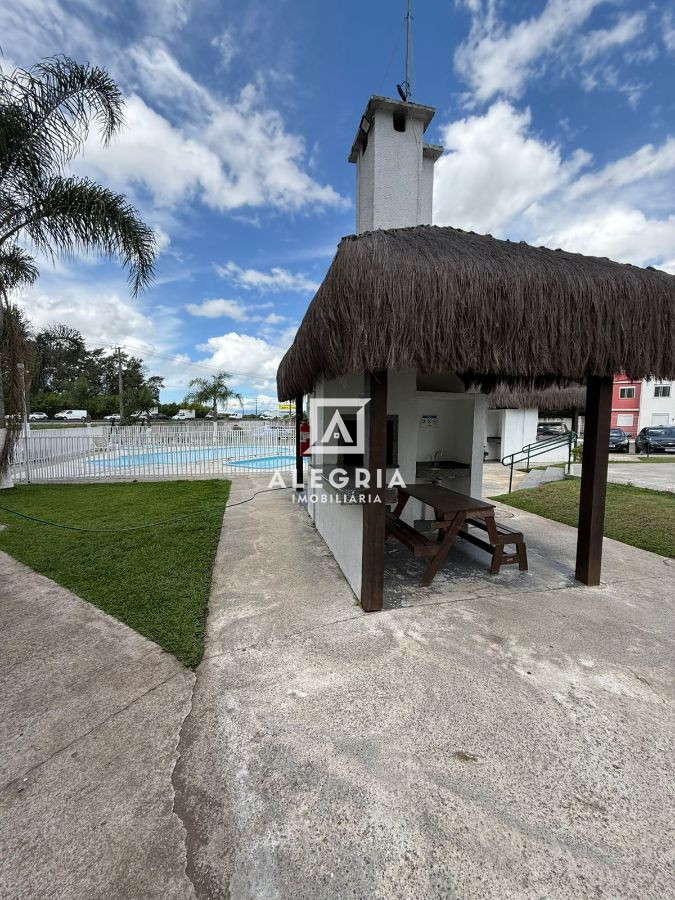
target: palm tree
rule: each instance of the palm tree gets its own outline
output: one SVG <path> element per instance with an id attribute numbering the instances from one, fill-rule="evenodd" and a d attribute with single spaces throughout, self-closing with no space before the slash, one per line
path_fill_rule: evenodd
<path id="1" fill-rule="evenodd" d="M 190 380 L 189 387 L 194 388 L 186 397 L 186 401 L 199 404 L 211 405 L 214 421 L 217 420 L 217 409 L 219 401 L 226 409 L 229 401 L 236 399 L 241 405 L 243 401 L 242 395 L 231 390 L 227 384 L 227 380 L 232 376 L 226 372 L 219 372 L 208 379 L 200 377 Z"/>
<path id="2" fill-rule="evenodd" d="M 107 144 L 123 125 L 123 100 L 119 89 L 109 74 L 100 68 L 80 64 L 64 56 L 43 60 L 29 71 L 16 69 L 7 75 L 0 70 L 0 338 L 10 292 L 37 279 L 38 273 L 35 261 L 24 249 L 24 245 L 49 258 L 89 251 L 119 261 L 127 270 L 131 292 L 134 296 L 152 282 L 156 253 L 154 234 L 124 197 L 89 180 L 67 175 L 68 164 L 82 148 L 92 126 L 97 128 L 102 141 Z M 7 465 L 11 440 L 7 439 L 5 412 L 0 406 L 0 474 Z M 5 411 L 13 416 L 19 409 L 11 408 Z M 7 394 L 11 405 L 13 392 Z"/>

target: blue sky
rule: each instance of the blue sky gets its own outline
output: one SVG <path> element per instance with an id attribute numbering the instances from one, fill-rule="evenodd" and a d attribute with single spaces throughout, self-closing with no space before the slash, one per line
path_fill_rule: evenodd
<path id="1" fill-rule="evenodd" d="M 340 236 L 353 232 L 355 171 L 345 160 L 361 114 L 370 93 L 392 94 L 404 74 L 403 1 L 207 0 L 17 0 L 0 8 L 2 67 L 29 66 L 40 57 L 60 52 L 107 67 L 127 97 L 127 127 L 111 147 L 101 148 L 92 136 L 74 169 L 128 194 L 157 232 L 161 250 L 155 287 L 137 301 L 129 297 L 124 277 L 115 266 L 90 258 L 43 264 L 40 282 L 19 299 L 38 328 L 58 320 L 81 330 L 90 346 L 121 344 L 144 357 L 151 371 L 167 379 L 163 399 L 181 399 L 190 378 L 222 369 L 232 372 L 232 385 L 262 406 L 275 403 L 275 369 L 330 262 Z M 417 0 L 414 4 L 413 99 L 438 109 L 426 138 L 447 148 L 436 168 L 434 222 L 675 271 L 675 0 Z"/>

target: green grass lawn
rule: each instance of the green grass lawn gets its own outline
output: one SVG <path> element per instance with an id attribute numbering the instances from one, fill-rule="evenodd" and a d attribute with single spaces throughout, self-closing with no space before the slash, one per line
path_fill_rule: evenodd
<path id="1" fill-rule="evenodd" d="M 608 483 L 604 535 L 625 543 L 669 557 L 675 556 L 675 494 L 648 490 L 626 485 Z M 514 507 L 573 526 L 577 526 L 580 483 L 579 479 L 569 479 L 545 484 L 537 488 L 513 492 L 492 498 Z"/>
<path id="2" fill-rule="evenodd" d="M 0 548 L 35 570 L 42 573 L 122 621 L 172 653 L 187 666 L 196 665 L 202 657 L 205 619 L 213 563 L 222 517 L 229 491 L 229 481 L 214 480 L 150 483 L 78 485 L 22 485 L 0 493 L 0 505 L 49 521 L 90 528 L 112 529 L 178 519 L 192 513 L 196 515 L 166 525 L 111 534 L 78 532 L 44 525 L 18 517 L 0 509 L 0 521 L 9 527 L 0 532 Z"/>

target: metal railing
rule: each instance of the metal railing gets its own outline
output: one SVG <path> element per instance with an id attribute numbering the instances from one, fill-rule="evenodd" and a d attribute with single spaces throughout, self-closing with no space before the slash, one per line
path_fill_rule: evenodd
<path id="1" fill-rule="evenodd" d="M 91 427 L 85 435 L 51 434 L 47 430 L 22 434 L 15 447 L 11 464 L 11 473 L 15 482 L 43 483 L 98 480 L 173 479 L 188 477 L 216 477 L 294 469 L 295 463 L 295 430 L 293 426 L 249 422 L 235 423 L 210 423 L 186 428 L 156 425 L 113 426 Z"/>
<path id="2" fill-rule="evenodd" d="M 564 434 L 531 443 L 516 451 L 503 457 L 500 462 L 505 466 L 510 466 L 509 494 L 512 489 L 513 472 L 514 464 L 526 462 L 526 468 L 530 470 L 530 460 L 556 449 L 567 447 L 567 473 L 570 474 L 573 448 L 579 439 L 577 433 L 571 431 Z"/>

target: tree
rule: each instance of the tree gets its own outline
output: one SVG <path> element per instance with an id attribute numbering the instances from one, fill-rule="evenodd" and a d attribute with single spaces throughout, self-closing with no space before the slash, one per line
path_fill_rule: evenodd
<path id="1" fill-rule="evenodd" d="M 151 422 L 151 411 L 158 406 L 159 401 L 160 391 L 163 386 L 163 378 L 159 376 L 153 376 L 138 387 L 128 392 L 125 403 L 128 408 L 141 413 L 148 424 Z"/>
<path id="2" fill-rule="evenodd" d="M 200 377 L 190 380 L 189 387 L 194 388 L 186 397 L 186 402 L 210 405 L 214 420 L 217 419 L 217 408 L 219 402 L 226 408 L 231 400 L 236 399 L 241 405 L 243 401 L 241 394 L 231 390 L 227 384 L 227 380 L 232 376 L 226 372 L 220 372 L 207 379 Z"/>
<path id="3" fill-rule="evenodd" d="M 34 259 L 23 250 L 24 243 L 48 258 L 88 251 L 119 261 L 126 269 L 133 296 L 151 284 L 156 255 L 154 234 L 124 197 L 87 179 L 65 174 L 69 163 L 82 148 L 92 126 L 96 126 L 103 143 L 108 143 L 123 125 L 123 98 L 114 80 L 101 68 L 83 65 L 63 56 L 43 60 L 30 70 L 15 69 L 8 75 L 0 70 L 0 334 L 10 291 L 36 280 L 38 273 Z M 5 410 L 0 407 L 0 474 L 7 465 L 11 440 L 7 440 Z M 15 415 L 13 391 L 8 393 L 12 406 L 7 412 Z"/>

